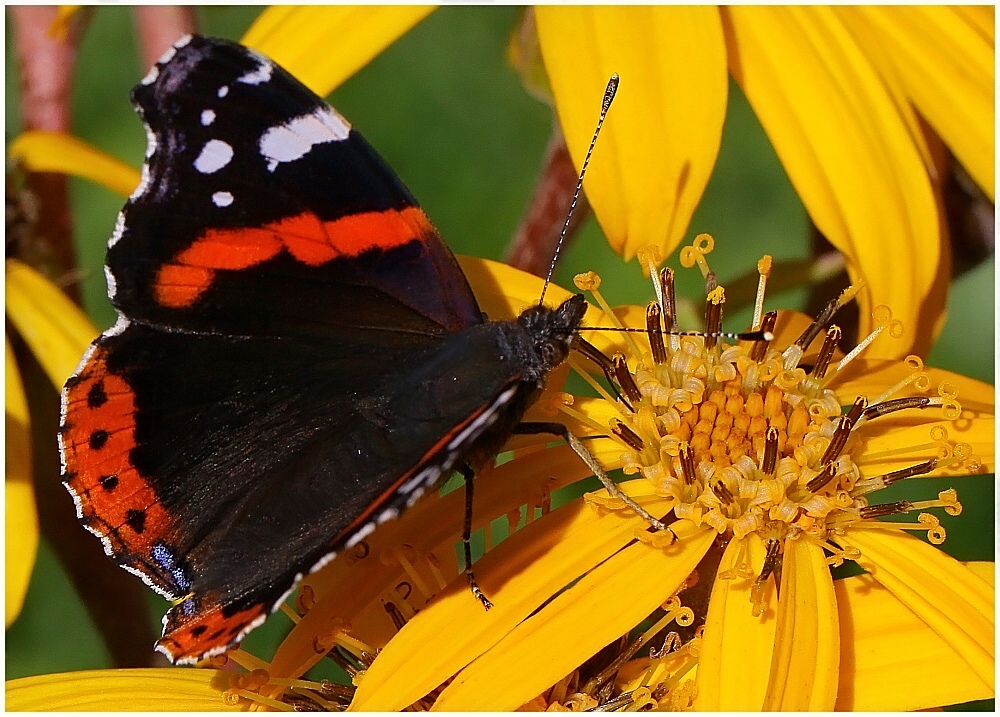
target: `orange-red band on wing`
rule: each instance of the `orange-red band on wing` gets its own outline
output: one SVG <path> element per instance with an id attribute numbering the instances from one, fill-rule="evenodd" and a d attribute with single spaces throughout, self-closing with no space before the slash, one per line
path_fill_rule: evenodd
<path id="1" fill-rule="evenodd" d="M 193 305 L 211 285 L 216 271 L 245 269 L 273 258 L 284 248 L 297 260 L 311 266 L 319 266 L 339 256 L 353 257 L 374 248 L 390 249 L 431 234 L 434 230 L 423 211 L 415 206 L 400 210 L 389 210 L 348 215 L 332 221 L 323 222 L 313 213 L 308 211 L 258 228 L 210 229 L 159 271 L 154 284 L 155 299 L 162 305 L 171 308 L 184 308 Z"/>
<path id="2" fill-rule="evenodd" d="M 133 390 L 123 378 L 109 372 L 103 354 L 97 349 L 67 392 L 65 425 L 61 436 L 69 486 L 78 497 L 84 522 L 108 540 L 116 555 L 130 554 L 148 556 L 153 545 L 169 532 L 172 520 L 161 504 L 155 491 L 130 462 L 130 454 L 135 445 L 135 403 Z"/>

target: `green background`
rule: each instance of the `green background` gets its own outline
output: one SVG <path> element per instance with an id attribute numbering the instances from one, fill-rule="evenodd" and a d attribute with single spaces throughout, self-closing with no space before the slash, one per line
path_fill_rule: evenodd
<path id="1" fill-rule="evenodd" d="M 518 10 L 510 7 L 446 7 L 435 12 L 334 92 L 329 101 L 370 141 L 408 185 L 455 252 L 500 259 L 529 201 L 552 126 L 551 109 L 529 96 L 504 60 L 506 44 Z M 808 257 L 808 222 L 803 208 L 740 90 L 731 84 L 729 108 L 719 160 L 708 189 L 690 227 L 687 240 L 705 230 L 718 240 L 710 261 L 722 284 L 754 268 L 763 252 L 785 259 Z M 145 134 L 129 103 L 128 90 L 144 74 L 135 47 L 132 15 L 126 7 L 99 7 L 80 48 L 73 98 L 73 131 L 83 139 L 139 167 L 144 153 Z M 85 611 L 49 550 L 42 544 L 23 614 L 7 632 L 6 677 L 108 666 L 107 655 Z M 954 282 L 949 302 L 949 319 L 927 362 L 993 383 L 994 369 L 994 262 L 991 258 Z M 98 186 L 74 179 L 71 189 L 86 308 L 100 328 L 114 321 L 100 266 L 122 200 Z M 993 476 L 978 476 L 959 480 L 910 482 L 898 492 L 912 498 L 930 496 L 954 483 L 965 508 L 962 518 L 941 517 L 949 537 L 943 548 L 961 559 L 994 559 Z M 609 248 L 592 218 L 567 251 L 556 280 L 571 289 L 573 274 L 593 268 L 603 276 L 602 290 L 612 303 L 647 303 L 652 289 L 633 262 L 625 266 Z M 260 9 L 218 7 L 198 9 L 201 32 L 238 40 Z M 6 132 L 8 143 L 18 131 L 16 66 L 12 59 L 8 23 Z M 289 623 L 277 617 L 248 639 L 248 648 L 259 645 L 264 655 Z M 768 294 L 768 306 L 803 307 L 805 289 Z M 699 299 L 704 293 L 698 272 L 681 270 L 680 292 Z M 150 593 L 151 620 L 157 622 L 167 603 Z M 749 311 L 728 316 L 730 329 L 748 324 Z"/>

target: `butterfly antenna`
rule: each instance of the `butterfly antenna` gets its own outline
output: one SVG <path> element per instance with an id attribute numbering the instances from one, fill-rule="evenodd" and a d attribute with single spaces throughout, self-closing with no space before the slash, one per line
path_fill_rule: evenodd
<path id="1" fill-rule="evenodd" d="M 619 77 L 618 73 L 613 73 L 607 85 L 598 122 L 583 163 L 569 210 L 556 245 L 539 301 L 540 307 L 543 303 L 547 288 L 551 280 L 558 257 L 576 207 L 589 161 L 606 115 L 615 96 L 619 82 Z"/>

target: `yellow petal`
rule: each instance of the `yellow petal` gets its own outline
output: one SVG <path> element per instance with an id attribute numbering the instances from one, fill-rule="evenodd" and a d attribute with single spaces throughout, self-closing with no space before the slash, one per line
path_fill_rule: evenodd
<path id="1" fill-rule="evenodd" d="M 990 199 L 994 200 L 994 110 L 994 44 L 981 34 L 975 22 L 969 20 L 959 9 L 943 6 L 837 7 L 837 12 L 869 56 L 883 57 L 892 64 L 892 75 L 921 114 L 944 140 Z"/>
<path id="2" fill-rule="evenodd" d="M 877 396 L 910 375 L 913 371 L 903 361 L 859 358 L 853 361 L 831 381 L 831 388 L 835 390 L 843 405 L 851 403 L 857 395 Z M 995 409 L 995 386 L 947 370 L 930 367 L 924 367 L 934 389 L 946 382 L 958 390 L 958 400 L 962 407 L 975 412 L 993 414 Z M 911 388 L 909 393 L 918 393 Z M 907 395 L 906 389 L 900 395 Z"/>
<path id="3" fill-rule="evenodd" d="M 581 167 L 596 124 L 606 85 L 613 72 L 620 75 L 618 94 L 608 114 L 585 181 L 585 192 L 612 247 L 629 261 L 642 246 L 658 245 L 665 259 L 681 241 L 713 169 L 720 145 L 728 91 L 723 34 L 716 7 L 591 7 L 543 6 L 535 8 L 538 34 L 559 117 L 575 165 Z"/>
<path id="4" fill-rule="evenodd" d="M 785 541 L 774 653 L 764 710 L 833 710 L 838 686 L 840 651 L 837 605 L 830 573 L 822 548 L 807 539 L 790 539 Z"/>
<path id="5" fill-rule="evenodd" d="M 756 578 L 734 577 L 730 579 L 717 577 L 713 586 L 705 627 L 697 674 L 698 689 L 694 708 L 699 711 L 760 711 L 764 702 L 771 664 L 776 624 L 777 600 L 774 579 L 770 579 L 764 611 L 758 618 L 752 614 L 751 589 Z M 741 540 L 732 540 L 727 547 L 719 566 L 719 575 L 734 569 L 743 551 L 750 550 L 750 565 L 757 576 L 763 566 L 765 551 L 761 539 L 754 533 Z"/>
<path id="6" fill-rule="evenodd" d="M 516 318 L 523 310 L 537 304 L 544 284 L 543 279 L 505 264 L 487 259 L 458 255 L 457 259 L 474 292 L 480 307 L 491 320 L 508 320 Z M 546 306 L 556 306 L 572 296 L 572 293 L 555 284 L 551 284 L 546 291 Z M 599 313 L 597 309 L 591 307 L 588 311 L 588 318 Z"/>
<path id="7" fill-rule="evenodd" d="M 994 592 L 992 586 L 952 557 L 915 537 L 898 531 L 858 527 L 847 532 L 845 540 L 862 552 L 857 562 L 921 620 L 937 633 L 967 664 L 980 680 L 994 689 Z"/>
<path id="8" fill-rule="evenodd" d="M 627 510 L 607 514 L 578 499 L 524 527 L 474 564 L 477 581 L 495 605 L 488 613 L 473 597 L 463 576 L 459 576 L 393 638 L 367 671 L 352 704 L 352 711 L 397 710 L 413 703 L 495 645 L 557 591 L 619 550 L 646 524 Z M 661 515 L 669 509 L 669 501 L 653 496 L 648 482 L 631 480 L 622 487 L 648 510 Z M 543 690 L 539 690 L 510 705 L 514 708 Z M 591 654 L 573 654 L 582 662 Z M 553 683 L 576 665 L 552 679 Z"/>
<path id="9" fill-rule="evenodd" d="M 678 521 L 671 526 L 680 538 L 667 548 L 654 548 L 642 542 L 634 543 L 608 559 L 513 630 L 489 651 L 456 676 L 434 704 L 434 711 L 513 710 L 554 684 L 613 640 L 625 634 L 665 601 L 676 591 L 705 554 L 715 538 L 714 530 L 696 527 L 688 521 Z"/>
<path id="10" fill-rule="evenodd" d="M 867 356 L 902 356 L 911 352 L 926 353 L 943 311 L 948 279 L 934 198 L 927 172 L 907 129 L 882 81 L 830 7 L 765 7 L 735 6 L 727 9 L 734 37 L 730 64 L 815 224 L 845 256 L 852 281 L 864 280 L 868 286 L 859 294 L 862 336 L 873 328 L 870 312 L 875 305 L 888 304 L 907 332 L 901 341 L 881 337 L 870 347 Z"/>
<path id="11" fill-rule="evenodd" d="M 67 378 L 73 373 L 86 349 L 99 333 L 84 313 L 53 284 L 29 266 L 13 259 L 6 261 L 6 313 L 28 345 L 57 390 L 61 389 Z"/>
<path id="12" fill-rule="evenodd" d="M 230 706 L 223 699 L 223 692 L 227 690 L 233 673 L 206 669 L 161 668 L 145 669 L 95 670 L 41 675 L 6 681 L 6 710 L 16 711 L 234 711 L 247 709 L 246 700 Z"/>
<path id="13" fill-rule="evenodd" d="M 6 540 L 5 552 L 6 562 L 5 619 L 7 628 L 15 621 L 22 607 L 34 565 L 39 539 L 39 529 L 32 481 L 30 423 L 27 403 L 11 344 L 5 340 L 6 370 L 5 426 L 6 466 L 5 492 L 6 508 L 5 536 Z"/>
<path id="14" fill-rule="evenodd" d="M 36 172 L 57 172 L 88 179 L 124 197 L 128 197 L 139 183 L 140 173 L 128 164 L 70 135 L 61 132 L 30 130 L 19 135 L 8 148 L 8 157 L 22 162 L 28 170 Z"/>
<path id="15" fill-rule="evenodd" d="M 327 95 L 435 9 L 431 6 L 285 6 L 271 6 L 261 14 L 240 42 L 267 55 L 321 97 Z"/>
<path id="16" fill-rule="evenodd" d="M 921 416 L 917 410 L 917 416 L 908 417 L 901 412 L 867 422 L 856 429 L 857 434 L 864 443 L 864 450 L 854 460 L 867 476 L 880 475 L 928 460 L 936 455 L 939 445 L 933 439 L 930 431 L 942 429 L 947 432 L 947 444 L 967 443 L 982 463 L 980 474 L 995 471 L 995 418 L 991 415 L 979 416 L 970 420 L 963 417 L 956 421 Z M 969 474 L 968 469 L 943 461 L 941 465 L 927 475 L 953 475 L 957 477 Z"/>
<path id="17" fill-rule="evenodd" d="M 841 618 L 841 683 L 835 709 L 854 711 L 910 711 L 991 698 L 994 690 L 971 670 L 958 652 L 902 602 L 868 574 L 835 581 L 834 585 Z M 993 563 L 982 563 L 969 569 L 987 567 L 992 575 Z"/>

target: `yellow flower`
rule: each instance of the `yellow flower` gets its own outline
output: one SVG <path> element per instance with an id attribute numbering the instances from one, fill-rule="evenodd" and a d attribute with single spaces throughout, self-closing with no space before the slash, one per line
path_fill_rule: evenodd
<path id="1" fill-rule="evenodd" d="M 55 285 L 27 265 L 9 258 L 6 262 L 6 315 L 34 355 L 58 392 L 74 370 L 84 350 L 99 333 L 83 312 Z M 7 459 L 6 480 L 6 597 L 5 618 L 7 627 L 19 616 L 34 564 L 39 538 L 39 532 L 32 481 L 30 415 L 13 350 L 8 338 L 6 342 L 6 446 Z"/>
<path id="2" fill-rule="evenodd" d="M 992 467 L 993 408 L 990 387 L 952 374 L 901 362 L 832 355 L 826 373 L 783 368 L 786 349 L 811 321 L 795 313 L 779 315 L 770 347 L 755 361 L 753 341 L 706 349 L 703 337 L 663 336 L 665 363 L 655 364 L 656 333 L 633 341 L 602 332 L 594 342 L 605 353 L 629 353 L 627 373 L 611 371 L 625 400 L 574 397 L 551 390 L 533 410 L 536 419 L 557 410 L 607 468 L 622 466 L 644 477 L 620 484 L 625 493 L 653 514 L 667 516 L 684 502 L 667 486 L 670 478 L 686 477 L 683 456 L 704 432 L 695 422 L 688 441 L 671 413 L 715 417 L 713 432 L 737 406 L 718 407 L 713 388 L 757 374 L 784 392 L 774 413 L 772 396 L 746 400 L 731 422 L 765 416 L 774 432 L 752 432 L 752 457 L 712 454 L 718 438 L 698 458 L 693 482 L 704 509 L 654 535 L 636 515 L 602 491 L 551 510 L 551 493 L 585 476 L 587 470 L 570 450 L 527 437 L 516 438 L 514 456 L 477 482 L 477 528 L 484 528 L 487 553 L 475 564 L 478 581 L 496 605 L 487 613 L 469 592 L 453 549 L 461 531 L 461 490 L 422 502 L 305 581 L 292 606 L 283 608 L 295 626 L 269 661 L 237 649 L 228 656 L 247 671 L 241 676 L 205 677 L 221 704 L 343 706 L 353 698 L 353 709 L 400 709 L 414 702 L 440 709 L 514 709 L 522 704 L 594 706 L 598 701 L 709 709 L 913 709 L 992 696 L 992 565 L 967 567 L 903 531 L 927 531 L 936 542 L 944 534 L 935 519 L 896 523 L 870 519 L 875 490 L 930 455 L 937 465 L 909 473 L 954 475 Z M 540 280 L 487 260 L 461 259 L 482 307 L 498 318 L 510 317 L 539 294 Z M 122 674 L 77 675 L 72 706 L 120 707 L 129 696 Z M 836 440 L 836 415 L 861 392 L 871 397 L 872 412 L 858 414 L 828 483 L 819 487 L 815 468 Z M 652 614 L 653 620 L 604 679 L 581 664 Z M 70 677 L 51 676 L 8 683 L 8 705 L 53 706 L 45 695 Z M 358 691 L 305 677 L 329 653 L 352 674 Z M 707 516 L 727 508 L 730 520 L 752 503 L 764 514 L 760 524 L 736 539 L 734 522 L 714 524 Z M 945 388 L 926 408 L 889 411 L 898 395 L 929 386 Z M 855 558 L 869 573 L 833 581 L 828 564 Z M 895 505 L 891 510 L 960 509 L 952 495 L 925 504 Z M 168 691 L 171 671 L 158 671 L 134 689 Z M 645 323 L 646 310 L 629 306 L 612 312 L 625 324 Z M 805 491 L 827 502 L 819 506 L 802 499 Z M 607 310 L 587 322 L 608 326 Z M 799 501 L 793 512 L 782 507 L 786 497 Z M 554 302 L 568 293 L 552 286 Z M 702 586 L 702 600 L 685 603 Z M 679 387 L 664 398 L 663 385 Z M 816 364 L 810 349 L 804 363 Z"/>
<path id="3" fill-rule="evenodd" d="M 402 708 L 415 703 L 442 709 L 617 705 L 718 709 L 915 709 L 992 696 L 992 564 L 965 566 L 901 531 L 922 530 L 936 540 L 944 534 L 932 518 L 910 523 L 876 521 L 868 503 L 880 486 L 936 457 L 921 476 L 993 470 L 993 387 L 907 362 L 832 355 L 821 381 L 811 351 L 788 350 L 811 320 L 786 312 L 775 319 L 774 339 L 757 360 L 752 342 L 729 347 L 728 340 L 662 336 L 666 364 L 657 364 L 647 338 L 612 333 L 586 334 L 605 356 L 624 355 L 608 369 L 624 401 L 614 399 L 592 364 L 574 359 L 601 398 L 546 392 L 528 419 L 560 419 L 582 436 L 603 465 L 643 476 L 620 484 L 624 493 L 655 515 L 680 515 L 667 532 L 654 533 L 616 498 L 601 491 L 553 509 L 552 493 L 585 478 L 587 470 L 572 451 L 531 436 L 512 440 L 513 457 L 477 481 L 477 520 L 488 552 L 476 564 L 477 579 L 497 606 L 488 613 L 470 596 L 454 547 L 461 530 L 461 490 L 422 502 L 304 582 L 292 606 L 282 608 L 295 626 L 269 661 L 237 649 L 228 654 L 245 672 L 175 669 L 51 675 L 7 682 L 7 704 L 11 709 L 162 707 L 178 709 L 262 706 Z M 508 318 L 537 299 L 541 282 L 490 261 L 461 260 L 483 309 L 494 319 Z M 863 393 L 878 407 L 927 384 L 934 390 L 927 408 L 855 415 L 837 457 L 823 458 L 839 438 L 837 415 Z M 761 414 L 778 435 L 750 431 L 758 408 L 744 386 L 720 406 L 708 388 L 745 379 L 752 369 L 779 387 L 778 401 L 761 392 Z M 743 398 L 731 424 L 746 417 L 750 450 L 737 456 L 725 440 L 725 458 L 712 452 L 723 438 L 713 436 L 733 397 Z M 587 324 L 646 326 L 645 308 L 603 309 Z M 357 691 L 306 675 L 328 656 L 352 674 Z M 945 492 L 935 501 L 894 505 L 890 510 L 961 509 L 954 496 Z M 856 559 L 869 573 L 833 581 L 827 563 Z M 875 310 L 880 333 L 868 355 L 900 328 L 886 312 Z M 681 414 L 707 420 L 715 408 L 707 449 Z M 582 669 L 583 662 L 637 627 L 641 635 Z M 687 256 L 702 266 L 708 246 L 703 238 Z M 712 291 L 714 306 L 724 306 L 724 292 Z M 772 472 L 763 471 L 767 453 L 774 452 Z M 551 302 L 569 296 L 552 287 Z M 827 463 L 836 465 L 821 485 Z"/>

